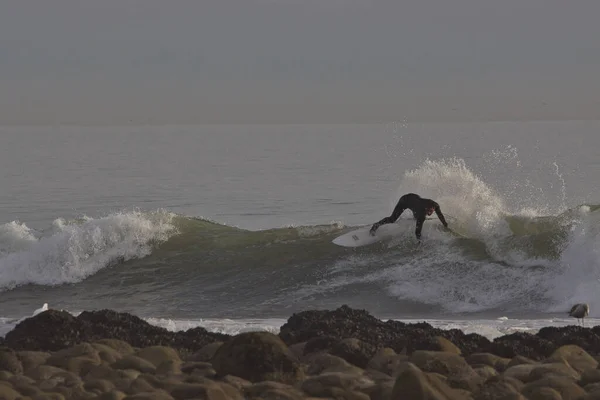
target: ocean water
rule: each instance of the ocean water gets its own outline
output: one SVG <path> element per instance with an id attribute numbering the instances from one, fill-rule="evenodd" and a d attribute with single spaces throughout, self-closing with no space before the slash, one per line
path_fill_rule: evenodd
<path id="1" fill-rule="evenodd" d="M 534 331 L 542 326 L 578 323 L 565 313 L 575 302 L 587 302 L 592 310 L 586 324 L 596 324 L 600 302 L 600 121 L 493 122 L 487 123 L 412 123 L 398 122 L 358 125 L 237 125 L 82 127 L 72 126 L 0 127 L 0 335 L 44 304 L 71 312 L 107 308 L 133 313 L 172 330 L 198 326 L 229 333 L 252 329 L 276 330 L 294 312 L 314 308 L 336 308 L 343 304 L 366 309 L 379 318 L 427 321 L 439 327 L 458 327 L 492 337 L 518 330 Z M 422 244 L 417 245 L 409 211 L 400 218 L 407 231 L 394 239 L 363 248 L 343 248 L 331 243 L 335 237 L 389 215 L 399 196 L 410 191 L 436 200 L 460 237 L 438 230 L 434 222 L 425 222 Z"/>

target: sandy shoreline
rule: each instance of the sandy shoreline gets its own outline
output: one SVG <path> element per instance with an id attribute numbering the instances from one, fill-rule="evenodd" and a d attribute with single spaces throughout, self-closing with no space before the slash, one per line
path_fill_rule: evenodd
<path id="1" fill-rule="evenodd" d="M 137 317 L 108 310 L 85 312 L 75 317 L 65 312 L 49 310 L 21 322 L 0 341 L 0 399 L 289 399 L 312 398 L 381 400 L 398 399 L 600 399 L 600 329 L 574 326 L 542 328 L 537 334 L 517 333 L 490 340 L 477 334 L 465 334 L 459 330 L 439 330 L 426 323 L 407 324 L 395 321 L 380 321 L 367 312 L 344 307 L 329 311 L 306 311 L 292 315 L 282 327 L 278 335 L 266 332 L 248 332 L 233 336 L 209 332 L 202 328 L 173 332 L 151 325 Z"/>

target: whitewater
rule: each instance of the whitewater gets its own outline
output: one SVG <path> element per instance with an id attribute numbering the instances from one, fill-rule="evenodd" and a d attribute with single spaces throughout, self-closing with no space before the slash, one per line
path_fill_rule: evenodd
<path id="1" fill-rule="evenodd" d="M 84 310 L 110 308 L 142 316 L 151 323 L 175 330 L 199 326 L 226 333 L 257 329 L 277 330 L 293 312 L 314 308 L 336 308 L 343 304 L 366 309 L 378 317 L 408 321 L 425 320 L 436 326 L 461 329 L 493 337 L 516 331 L 534 331 L 543 326 L 577 323 L 565 314 L 572 304 L 586 301 L 591 308 L 589 323 L 594 325 L 600 286 L 600 201 L 595 191 L 598 166 L 589 147 L 573 147 L 573 137 L 592 138 L 597 124 L 509 124 L 402 126 L 203 127 L 141 128 L 131 131 L 103 127 L 104 139 L 95 131 L 70 128 L 55 133 L 53 158 L 32 149 L 36 163 L 51 165 L 44 170 L 30 167 L 31 160 L 13 159 L 7 151 L 0 154 L 4 169 L 0 234 L 0 335 L 44 304 L 76 314 Z M 333 238 L 390 214 L 398 198 L 408 191 L 437 200 L 459 238 L 425 223 L 421 246 L 414 239 L 414 223 L 407 211 L 401 218 L 405 231 L 399 238 L 354 250 L 333 245 Z M 360 162 L 361 149 L 368 144 L 380 151 Z M 32 129 L 27 134 L 31 144 L 45 131 Z M 13 141 L 19 141 L 18 132 L 3 128 Z M 570 141 L 560 141 L 566 128 L 572 134 Z M 232 139 L 247 145 L 231 147 Z M 452 147 L 455 142 L 467 144 L 467 148 Z"/>

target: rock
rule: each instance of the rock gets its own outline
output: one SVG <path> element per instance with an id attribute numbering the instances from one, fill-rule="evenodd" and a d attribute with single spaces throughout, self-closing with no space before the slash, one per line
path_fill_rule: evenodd
<path id="1" fill-rule="evenodd" d="M 367 389 L 371 387 L 375 384 L 373 380 L 363 376 L 341 373 L 324 373 L 319 375 L 307 378 L 301 385 L 301 389 L 306 393 L 315 397 L 336 397 L 332 393 L 331 388 L 337 388 L 346 389 L 346 391 L 359 391 Z"/>
<path id="2" fill-rule="evenodd" d="M 186 362 L 181 366 L 181 371 L 186 374 L 193 374 L 194 372 L 199 373 L 203 376 L 214 376 L 216 373 L 213 368 L 212 364 L 207 362 Z"/>
<path id="3" fill-rule="evenodd" d="M 96 343 L 101 345 L 106 346 L 118 352 L 122 356 L 133 354 L 135 351 L 132 346 L 128 343 L 124 341 L 116 339 L 100 339 Z"/>
<path id="4" fill-rule="evenodd" d="M 449 385 L 455 388 L 473 391 L 482 380 L 468 364 L 462 356 L 446 352 L 420 351 L 415 351 L 409 360 L 420 369 L 425 372 L 429 372 L 438 373 L 447 377 Z"/>
<path id="5" fill-rule="evenodd" d="M 106 393 L 102 394 L 95 399 L 96 400 L 123 400 L 126 396 L 126 394 L 117 390 L 113 390 L 113 391 Z"/>
<path id="6" fill-rule="evenodd" d="M 581 375 L 576 371 L 569 365 L 564 363 L 553 363 L 551 364 L 540 364 L 535 366 L 531 371 L 527 379 L 528 382 L 532 382 L 542 378 L 546 376 L 558 376 L 568 378 L 577 381 L 581 379 Z"/>
<path id="7" fill-rule="evenodd" d="M 332 346 L 330 350 L 330 354 L 341 357 L 348 362 L 361 368 L 365 368 L 370 360 L 376 352 L 376 347 L 372 345 L 353 338 L 340 340 Z"/>
<path id="8" fill-rule="evenodd" d="M 536 368 L 540 364 L 522 364 L 520 365 L 516 365 L 508 368 L 504 371 L 503 376 L 513 378 L 518 380 L 522 382 L 527 382 L 530 374 L 532 370 Z"/>
<path id="9" fill-rule="evenodd" d="M 297 343 L 289 346 L 290 351 L 294 354 L 295 357 L 301 360 L 302 360 L 305 353 L 305 350 L 306 342 L 300 342 L 302 343 Z"/>
<path id="10" fill-rule="evenodd" d="M 122 358 L 111 365 L 112 368 L 117 369 L 131 369 L 139 371 L 143 373 L 154 373 L 155 367 L 151 362 L 147 360 L 134 355 L 127 355 Z"/>
<path id="11" fill-rule="evenodd" d="M 266 400 L 270 399 L 289 400 L 297 400 L 302 399 L 305 397 L 301 391 L 292 386 L 276 382 L 268 381 L 252 384 L 244 390 L 244 394 L 252 398 L 261 398 Z"/>
<path id="12" fill-rule="evenodd" d="M 495 369 L 490 366 L 486 365 L 481 366 L 473 369 L 478 376 L 480 377 L 482 381 L 486 381 L 490 378 L 498 375 L 498 373 Z"/>
<path id="13" fill-rule="evenodd" d="M 547 387 L 534 387 L 527 391 L 527 399 L 530 400 L 563 400 L 563 399 L 560 393 L 554 389 Z"/>
<path id="14" fill-rule="evenodd" d="M 369 396 L 370 400 L 387 400 L 392 399 L 392 394 L 395 383 L 394 379 L 387 381 L 383 382 L 379 382 L 369 388 L 362 390 Z"/>
<path id="15" fill-rule="evenodd" d="M 489 400 L 512 399 L 519 399 L 523 397 L 519 393 L 523 385 L 521 382 L 514 379 L 501 376 L 494 376 L 485 381 L 483 385 L 479 389 L 474 392 L 474 399 L 479 400 Z"/>
<path id="16" fill-rule="evenodd" d="M 149 393 L 154 391 L 155 389 L 153 385 L 141 376 L 132 381 L 129 386 L 128 390 L 126 392 L 130 394 L 145 393 Z"/>
<path id="17" fill-rule="evenodd" d="M 26 375 L 36 381 L 42 381 L 50 378 L 55 375 L 65 373 L 66 371 L 60 368 L 54 366 L 46 365 L 41 365 L 29 370 L 28 370 Z"/>
<path id="18" fill-rule="evenodd" d="M 507 368 L 514 366 L 525 364 L 534 364 L 537 362 L 535 361 L 530 359 L 522 356 L 517 355 L 511 359 L 507 365 Z"/>
<path id="19" fill-rule="evenodd" d="M 580 386 L 586 387 L 588 385 L 599 383 L 600 383 L 600 370 L 596 369 L 590 369 L 586 370 L 582 373 L 580 383 L 579 381 Z M 591 390 L 585 389 L 589 392 Z M 600 389 L 600 384 L 599 387 Z"/>
<path id="20" fill-rule="evenodd" d="M 137 352 L 135 355 L 150 362 L 156 367 L 157 367 L 162 363 L 166 361 L 173 361 L 182 362 L 177 351 L 171 348 L 163 346 L 152 346 L 150 347 L 144 348 Z"/>
<path id="21" fill-rule="evenodd" d="M 455 400 L 464 399 L 465 397 L 458 393 L 436 377 L 425 373 L 415 366 L 412 365 L 399 375 L 393 387 L 391 399 L 398 400 Z"/>
<path id="22" fill-rule="evenodd" d="M 180 375 L 182 372 L 182 362 L 178 360 L 166 360 L 158 365 L 155 371 L 156 375 L 160 375 L 164 376 L 171 375 Z"/>
<path id="23" fill-rule="evenodd" d="M 4 370 L 0 370 L 0 381 L 7 381 L 13 376 L 14 376 L 11 372 Z"/>
<path id="24" fill-rule="evenodd" d="M 185 331 L 171 332 L 163 328 L 151 325 L 142 319 L 127 313 L 119 313 L 111 310 L 85 311 L 76 317 L 64 311 L 49 310 L 21 322 L 5 336 L 4 345 L 16 350 L 28 350 L 55 351 L 85 342 L 98 342 L 112 347 L 110 343 L 115 340 L 126 342 L 133 346 L 141 348 L 159 345 L 164 345 L 190 352 L 197 351 L 210 342 L 227 340 L 230 336 L 217 333 L 212 333 L 202 328 L 195 328 Z"/>
<path id="25" fill-rule="evenodd" d="M 569 325 L 571 326 L 557 327 L 544 327 L 538 331 L 537 336 L 553 343 L 556 348 L 566 345 L 575 345 L 592 354 L 600 354 L 600 329 L 596 327 L 589 329 L 581 326 Z"/>
<path id="26" fill-rule="evenodd" d="M 564 345 L 557 349 L 553 353 L 545 362 L 562 362 L 566 361 L 572 368 L 581 373 L 582 372 L 591 369 L 596 369 L 598 366 L 598 362 L 579 346 L 573 345 Z"/>
<path id="27" fill-rule="evenodd" d="M 398 355 L 392 348 L 382 348 L 369 361 L 366 367 L 368 369 L 372 369 L 386 374 L 393 377 L 397 376 L 401 366 L 406 365 L 409 359 L 409 357 L 405 355 Z"/>
<path id="28" fill-rule="evenodd" d="M 105 393 L 113 391 L 115 388 L 114 384 L 108 380 L 104 379 L 90 379 L 85 381 L 84 386 L 84 390 L 91 392 L 95 391 L 97 393 Z"/>
<path id="29" fill-rule="evenodd" d="M 214 356 L 216 352 L 223 343 L 219 341 L 218 342 L 214 342 L 206 345 L 196 352 L 191 356 L 186 359 L 186 361 L 210 362 Z"/>
<path id="30" fill-rule="evenodd" d="M 7 400 L 16 400 L 21 398 L 22 397 L 21 393 L 20 393 L 15 390 L 9 385 L 4 382 L 0 382 L 0 399 Z"/>
<path id="31" fill-rule="evenodd" d="M 97 351 L 98 355 L 102 362 L 107 362 L 105 363 L 111 364 L 122 358 L 123 354 L 111 347 L 107 345 L 100 343 L 92 343 L 93 348 Z"/>
<path id="32" fill-rule="evenodd" d="M 536 360 L 540 360 L 550 355 L 555 347 L 553 343 L 538 336 L 522 332 L 517 332 L 512 334 L 496 338 L 488 347 L 487 352 L 506 358 L 512 358 L 518 355 L 524 356 Z"/>
<path id="33" fill-rule="evenodd" d="M 221 381 L 230 385 L 241 391 L 248 387 L 252 385 L 252 383 L 244 379 L 230 375 L 227 375 L 223 377 L 222 376 Z"/>
<path id="34" fill-rule="evenodd" d="M 152 391 L 150 392 L 146 392 L 138 393 L 125 397 L 124 400 L 173 400 L 173 397 L 169 393 L 162 391 Z"/>
<path id="35" fill-rule="evenodd" d="M 569 378 L 550 376 L 551 377 L 546 377 L 527 384 L 522 388 L 521 392 L 525 397 L 529 398 L 539 391 L 539 388 L 547 387 L 556 390 L 561 396 L 563 400 L 576 400 L 586 395 L 586 392 Z"/>
<path id="36" fill-rule="evenodd" d="M 135 379 L 140 373 L 140 371 L 127 369 L 125 370 L 118 369 L 114 369 L 109 366 L 105 364 L 95 366 L 91 367 L 88 372 L 84 376 L 84 380 L 105 379 L 111 381 L 123 378 L 128 378 Z M 131 375 L 131 371 L 133 371 L 138 375 Z"/>
<path id="37" fill-rule="evenodd" d="M 342 358 L 325 353 L 316 353 L 306 360 L 308 364 L 307 374 L 312 375 L 316 375 L 329 372 L 340 372 L 357 374 L 361 374 L 363 370 L 350 364 Z"/>
<path id="38" fill-rule="evenodd" d="M 8 349 L 4 349 L 0 348 L 0 371 L 7 371 L 13 374 L 23 374 L 23 368 L 22 364 L 17 355 L 14 351 Z"/>
<path id="39" fill-rule="evenodd" d="M 491 343 L 485 337 L 474 334 L 466 335 L 459 330 L 445 330 L 437 329 L 426 323 L 408 324 L 391 320 L 384 322 L 377 319 L 364 310 L 356 310 L 346 306 L 343 306 L 332 311 L 311 310 L 293 314 L 281 328 L 279 335 L 286 344 L 291 345 L 298 343 L 306 342 L 305 353 L 314 351 L 318 346 L 322 349 L 337 341 L 350 338 L 354 338 L 378 348 L 389 347 L 400 353 L 403 349 L 408 349 L 410 354 L 419 345 L 436 336 L 440 336 L 449 340 L 460 349 L 463 354 L 469 354 Z M 317 339 L 317 343 L 311 342 Z M 325 343 L 329 340 L 330 344 Z"/>
<path id="40" fill-rule="evenodd" d="M 506 368 L 510 361 L 510 360 L 488 353 L 475 353 L 465 357 L 465 361 L 471 366 L 478 365 L 485 365 L 489 366 L 493 368 L 499 372 L 503 372 Z"/>
<path id="41" fill-rule="evenodd" d="M 307 341 L 304 346 L 303 351 L 303 355 L 307 355 L 320 352 L 328 352 L 340 339 L 332 336 L 324 335 L 322 336 L 314 337 Z"/>
<path id="42" fill-rule="evenodd" d="M 26 319 L 18 324 L 9 332 L 5 335 L 5 345 L 17 350 L 29 350 L 56 351 L 83 341 L 83 339 L 88 333 L 82 323 L 72 315 L 64 311 L 48 310 L 30 318 Z"/>
<path id="43" fill-rule="evenodd" d="M 221 387 L 214 383 L 200 384 L 184 383 L 175 387 L 170 394 L 175 399 L 192 399 L 194 398 L 210 400 L 228 400 L 227 396 Z"/>
<path id="44" fill-rule="evenodd" d="M 98 365 L 102 362 L 95 348 L 90 343 L 82 343 L 72 347 L 55 352 L 47 359 L 46 364 L 58 367 L 67 370 L 79 373 L 85 366 Z"/>
<path id="45" fill-rule="evenodd" d="M 431 337 L 427 337 L 422 341 L 417 343 L 413 346 L 415 350 L 422 350 L 433 351 L 448 352 L 454 354 L 461 355 L 461 350 L 449 340 L 441 336 L 433 336 Z"/>
<path id="46" fill-rule="evenodd" d="M 24 371 L 28 371 L 30 369 L 46 363 L 51 354 L 46 352 L 28 351 L 20 351 L 16 353 L 18 358 L 21 362 Z"/>
<path id="47" fill-rule="evenodd" d="M 218 374 L 222 376 L 230 374 L 255 382 L 266 380 L 271 380 L 283 382 L 293 382 L 302 377 L 302 370 L 298 361 L 278 336 L 268 332 L 246 332 L 235 336 L 220 347 L 213 358 L 212 364 Z"/>

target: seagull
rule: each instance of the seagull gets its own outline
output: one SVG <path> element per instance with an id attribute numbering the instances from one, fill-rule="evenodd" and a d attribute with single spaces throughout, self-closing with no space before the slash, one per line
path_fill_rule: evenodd
<path id="1" fill-rule="evenodd" d="M 34 316 L 40 313 L 48 310 L 48 303 L 44 303 L 42 307 L 37 309 L 33 312 L 32 316 Z"/>
<path id="2" fill-rule="evenodd" d="M 578 322 L 581 317 L 582 321 L 583 327 L 584 325 L 584 320 L 585 316 L 588 316 L 589 312 L 589 305 L 585 303 L 579 303 L 574 305 L 571 309 L 568 314 L 573 317 L 577 318 Z"/>

